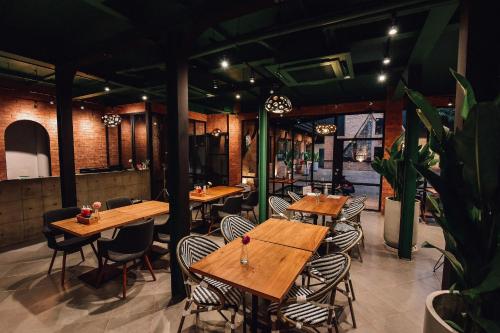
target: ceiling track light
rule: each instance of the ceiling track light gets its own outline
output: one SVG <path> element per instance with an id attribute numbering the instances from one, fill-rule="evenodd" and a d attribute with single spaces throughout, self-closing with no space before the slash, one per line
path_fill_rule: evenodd
<path id="1" fill-rule="evenodd" d="M 109 92 L 110 90 L 111 89 L 107 86 L 105 86 L 104 89 L 104 91 Z"/>
<path id="2" fill-rule="evenodd" d="M 388 30 L 388 34 L 390 37 L 395 36 L 398 32 L 399 31 L 398 27 L 396 23 L 396 16 L 394 13 L 392 16 L 392 20 L 391 25 Z"/>
<path id="3" fill-rule="evenodd" d="M 238 93 L 236 93 L 235 97 L 237 100 L 241 99 L 241 95 Z"/>
<path id="4" fill-rule="evenodd" d="M 391 58 L 387 56 L 385 57 L 384 57 L 382 62 L 384 66 L 385 65 L 389 65 L 391 62 Z"/>
<path id="5" fill-rule="evenodd" d="M 379 74 L 377 78 L 378 82 L 382 83 L 386 81 L 387 80 L 387 76 L 386 74 L 382 72 L 382 73 Z"/>
<path id="6" fill-rule="evenodd" d="M 213 80 L 213 87 L 214 89 L 218 89 L 218 85 L 217 80 Z"/>

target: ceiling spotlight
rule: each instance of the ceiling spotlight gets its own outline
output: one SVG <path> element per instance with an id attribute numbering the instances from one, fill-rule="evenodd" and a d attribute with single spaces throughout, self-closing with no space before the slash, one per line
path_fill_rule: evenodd
<path id="1" fill-rule="evenodd" d="M 385 82 L 387 79 L 387 77 L 385 73 L 380 73 L 378 76 L 377 80 L 379 81 L 377 82 Z"/>
<path id="2" fill-rule="evenodd" d="M 148 96 L 146 95 L 142 95 L 142 100 L 146 101 L 147 99 L 148 101 Z"/>
<path id="3" fill-rule="evenodd" d="M 252 85 L 253 84 L 255 83 L 255 79 L 252 75 L 249 79 L 249 81 Z"/>
<path id="4" fill-rule="evenodd" d="M 392 25 L 389 29 L 388 31 L 388 35 L 391 36 L 395 36 L 398 32 L 398 27 L 396 25 Z"/>
<path id="5" fill-rule="evenodd" d="M 229 66 L 229 62 L 228 60 L 224 58 L 224 59 L 221 60 L 220 65 L 222 69 L 227 69 Z"/>
<path id="6" fill-rule="evenodd" d="M 274 94 L 274 90 L 271 89 L 269 92 L 270 94 Z"/>
<path id="7" fill-rule="evenodd" d="M 350 75 L 346 75 L 345 74 L 344 79 L 349 79 L 352 77 Z"/>
<path id="8" fill-rule="evenodd" d="M 50 100 L 49 104 L 52 105 L 54 105 L 54 101 L 52 100 Z"/>
<path id="9" fill-rule="evenodd" d="M 214 80 L 213 83 L 213 87 L 214 89 L 218 89 L 218 85 L 216 80 Z"/>
<path id="10" fill-rule="evenodd" d="M 80 105 L 80 109 L 83 110 L 86 108 L 82 105 L 81 107 Z"/>
<path id="11" fill-rule="evenodd" d="M 212 98 L 216 95 L 210 93 L 206 93 L 206 97 L 208 98 Z"/>
<path id="12" fill-rule="evenodd" d="M 448 100 L 447 106 L 450 107 L 454 106 L 453 105 L 453 102 L 451 96 Z"/>
<path id="13" fill-rule="evenodd" d="M 239 100 L 240 98 L 241 100 L 241 96 L 238 92 L 235 96 L 235 98 Z"/>
<path id="14" fill-rule="evenodd" d="M 107 86 L 103 88 L 105 89 L 104 90 L 107 92 L 111 91 L 109 90 L 111 89 Z"/>
<path id="15" fill-rule="evenodd" d="M 391 60 L 391 58 L 389 57 L 384 57 L 383 61 L 381 62 L 385 65 L 386 65 L 390 64 Z"/>

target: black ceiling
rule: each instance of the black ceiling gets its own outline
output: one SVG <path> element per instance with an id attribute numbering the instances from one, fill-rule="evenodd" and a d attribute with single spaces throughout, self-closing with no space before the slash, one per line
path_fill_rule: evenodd
<path id="1" fill-rule="evenodd" d="M 385 98 L 388 86 L 395 87 L 410 62 L 421 64 L 423 69 L 423 91 L 429 94 L 446 94 L 454 92 L 454 85 L 447 68 L 456 66 L 458 39 L 458 1 L 405 1 L 257 0 L 253 1 L 153 0 L 0 0 L 0 29 L 2 36 L 0 47 L 0 78 L 3 86 L 7 82 L 47 92 L 54 91 L 53 64 L 71 61 L 78 64 L 79 73 L 74 83 L 75 100 L 113 105 L 138 101 L 144 93 L 152 99 L 163 101 L 165 94 L 164 81 L 169 65 L 166 61 L 166 37 L 174 31 L 188 31 L 195 36 L 191 49 L 189 81 L 191 109 L 208 112 L 233 109 L 236 93 L 241 94 L 242 111 L 255 111 L 265 94 L 273 87 L 287 94 L 297 106 Z M 388 41 L 387 31 L 394 18 L 400 32 Z M 380 62 L 387 51 L 391 57 L 391 64 L 384 69 Z M 383 69 L 388 75 L 388 81 L 382 84 L 377 82 L 377 76 Z M 222 70 L 219 64 L 224 57 L 230 61 L 230 68 Z M 251 76 L 255 77 L 255 84 L 248 83 Z M 105 86 L 112 88 L 108 93 L 103 90 Z"/>

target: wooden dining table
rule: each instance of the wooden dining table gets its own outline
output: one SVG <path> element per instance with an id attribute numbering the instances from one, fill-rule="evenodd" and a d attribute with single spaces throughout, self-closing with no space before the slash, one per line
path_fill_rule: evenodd
<path id="1" fill-rule="evenodd" d="M 99 219 L 97 223 L 87 225 L 77 222 L 76 217 L 55 222 L 50 225 L 70 234 L 80 237 L 86 237 L 100 233 L 107 230 L 119 227 L 145 219 L 165 214 L 169 214 L 169 204 L 164 202 L 156 201 L 146 201 L 140 203 L 99 212 Z M 110 265 L 103 267 L 101 262 L 99 262 L 99 267 L 91 270 L 79 276 L 81 280 L 94 287 L 99 288 L 97 281 L 99 272 L 104 269 L 102 280 L 103 282 L 108 281 L 119 275 L 121 271 Z"/>
<path id="2" fill-rule="evenodd" d="M 272 302 L 278 302 L 282 301 L 302 271 L 307 262 L 323 240 L 328 230 L 326 227 L 312 225 L 275 219 L 268 219 L 247 234 L 252 238 L 248 246 L 248 255 L 249 263 L 245 265 L 240 264 L 240 257 L 242 244 L 240 239 L 236 239 L 192 265 L 190 269 L 192 272 L 218 280 L 246 292 L 252 294 L 252 333 L 257 331 L 258 297 L 263 298 Z"/>
<path id="3" fill-rule="evenodd" d="M 304 197 L 290 205 L 287 210 L 294 212 L 313 214 L 315 215 L 315 219 L 314 224 L 317 224 L 317 216 L 319 215 L 323 216 L 323 223 L 326 215 L 335 219 L 339 216 L 345 203 L 347 202 L 348 198 L 347 196 L 335 195 L 328 195 L 320 194 L 318 198 L 314 195 L 305 195 Z"/>
<path id="4" fill-rule="evenodd" d="M 228 196 L 234 195 L 240 193 L 244 190 L 242 187 L 232 186 L 215 186 L 206 189 L 205 193 L 198 193 L 194 190 L 189 192 L 189 200 L 196 202 L 207 203 L 215 201 Z"/>

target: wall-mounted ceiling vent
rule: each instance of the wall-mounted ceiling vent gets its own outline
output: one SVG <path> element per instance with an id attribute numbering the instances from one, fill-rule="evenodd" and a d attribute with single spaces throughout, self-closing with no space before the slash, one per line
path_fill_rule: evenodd
<path id="1" fill-rule="evenodd" d="M 324 57 L 280 64 L 270 65 L 265 67 L 270 71 L 288 86 L 309 85 L 314 85 L 327 83 L 334 80 L 339 80 L 350 79 L 354 77 L 353 68 L 350 53 L 340 54 Z"/>

